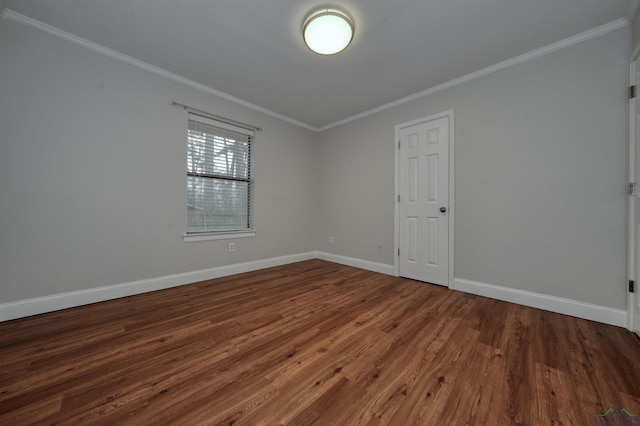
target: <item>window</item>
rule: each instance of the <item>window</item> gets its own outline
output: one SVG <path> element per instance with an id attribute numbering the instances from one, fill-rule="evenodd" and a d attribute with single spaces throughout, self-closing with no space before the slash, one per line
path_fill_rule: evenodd
<path id="1" fill-rule="evenodd" d="M 189 113 L 187 147 L 187 233 L 185 240 L 190 236 L 201 236 L 210 234 L 253 233 L 253 210 L 252 206 L 253 190 L 252 162 L 251 153 L 254 136 L 253 132 L 235 126 L 198 116 Z"/>

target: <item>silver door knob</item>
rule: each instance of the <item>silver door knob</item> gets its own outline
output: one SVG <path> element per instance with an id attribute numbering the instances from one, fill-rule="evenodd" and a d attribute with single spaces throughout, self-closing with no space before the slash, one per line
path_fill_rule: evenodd
<path id="1" fill-rule="evenodd" d="M 440 207 L 440 209 L 439 209 L 441 213 L 445 213 L 447 212 L 447 208 L 445 207 Z"/>

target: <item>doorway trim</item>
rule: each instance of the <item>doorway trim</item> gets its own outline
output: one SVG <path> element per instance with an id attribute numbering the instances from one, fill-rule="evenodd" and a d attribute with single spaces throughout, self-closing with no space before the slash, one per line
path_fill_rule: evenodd
<path id="1" fill-rule="evenodd" d="M 636 286 L 638 285 L 638 279 L 637 268 L 640 261 L 637 257 L 638 241 L 640 234 L 636 228 L 635 217 L 635 202 L 634 198 L 638 196 L 636 188 L 630 190 L 628 201 L 627 248 L 628 246 L 627 272 L 629 281 L 634 281 Z M 628 182 L 637 184 L 636 155 L 636 133 L 639 129 L 636 129 L 636 101 L 635 97 L 629 97 L 628 108 Z M 634 324 L 637 320 L 635 317 L 635 307 L 638 289 L 635 288 L 636 293 L 627 292 L 627 329 L 640 334 L 640 330 L 635 330 Z M 637 62 L 640 59 L 636 56 L 631 58 L 629 69 L 629 87 L 636 86 Z"/>
<path id="2" fill-rule="evenodd" d="M 399 229 L 400 225 L 399 206 L 400 184 L 399 131 L 403 128 L 442 118 L 448 118 L 449 132 L 449 210 L 448 254 L 449 258 L 448 283 L 448 288 L 455 289 L 454 261 L 455 257 L 454 243 L 455 227 L 455 155 L 454 110 L 452 109 L 446 111 L 396 125 L 394 135 L 394 177 L 395 181 L 394 186 L 395 191 L 394 198 L 394 275 L 399 277 L 399 258 L 398 254 L 399 246 Z"/>

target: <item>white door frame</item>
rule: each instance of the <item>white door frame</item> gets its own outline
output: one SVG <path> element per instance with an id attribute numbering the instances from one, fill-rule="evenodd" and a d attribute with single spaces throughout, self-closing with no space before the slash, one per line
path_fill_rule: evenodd
<path id="1" fill-rule="evenodd" d="M 394 142 L 395 162 L 395 186 L 394 231 L 394 275 L 399 277 L 399 258 L 398 254 L 399 246 L 399 231 L 400 227 L 399 206 L 398 198 L 400 193 L 400 162 L 399 153 L 400 129 L 407 127 L 442 118 L 448 118 L 449 128 L 449 202 L 448 206 L 449 210 L 449 233 L 448 231 L 449 257 L 448 288 L 455 289 L 454 272 L 454 252 L 455 195 L 455 170 L 454 166 L 455 162 L 454 136 L 454 109 L 446 111 L 408 122 L 402 123 L 395 126 Z"/>
<path id="2" fill-rule="evenodd" d="M 627 328 L 633 331 L 634 320 L 635 302 L 638 292 L 638 283 L 636 270 L 638 261 L 636 258 L 636 241 L 638 237 L 635 222 L 635 202 L 634 198 L 638 195 L 635 192 L 628 197 L 628 257 L 627 262 L 628 276 L 628 280 L 633 280 L 636 286 L 635 293 L 627 292 Z M 628 174 L 629 182 L 637 184 L 636 179 L 636 98 L 630 98 L 628 105 L 628 165 Z M 629 85 L 632 86 L 636 84 L 636 58 L 632 58 L 629 70 Z M 640 332 L 640 330 L 635 330 L 636 332 Z"/>

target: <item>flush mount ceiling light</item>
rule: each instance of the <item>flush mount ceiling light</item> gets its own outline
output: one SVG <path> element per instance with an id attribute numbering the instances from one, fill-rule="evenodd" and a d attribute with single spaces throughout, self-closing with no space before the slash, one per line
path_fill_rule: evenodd
<path id="1" fill-rule="evenodd" d="M 338 53 L 346 48 L 351 42 L 353 35 L 354 27 L 352 19 L 343 11 L 333 8 L 324 8 L 312 11 L 306 19 L 303 26 L 303 33 L 304 41 L 311 50 L 319 54 L 326 55 L 330 55 Z"/>

